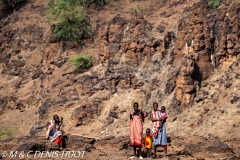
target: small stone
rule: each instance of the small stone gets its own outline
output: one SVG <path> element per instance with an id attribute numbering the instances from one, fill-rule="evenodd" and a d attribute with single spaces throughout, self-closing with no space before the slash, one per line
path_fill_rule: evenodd
<path id="1" fill-rule="evenodd" d="M 223 86 L 226 88 L 228 88 L 232 86 L 232 84 L 231 83 L 227 83 Z"/>

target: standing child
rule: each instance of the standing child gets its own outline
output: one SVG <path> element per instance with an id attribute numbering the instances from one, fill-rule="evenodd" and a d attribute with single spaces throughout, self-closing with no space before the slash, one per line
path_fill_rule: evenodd
<path id="1" fill-rule="evenodd" d="M 152 135 L 150 134 L 151 132 L 149 128 L 147 128 L 146 131 L 146 137 L 142 137 L 144 138 L 142 139 L 144 142 L 145 147 L 147 152 L 147 158 L 150 159 L 151 159 L 151 153 L 153 138 L 152 140 Z"/>
<path id="2" fill-rule="evenodd" d="M 165 109 L 166 111 L 165 106 L 162 106 L 161 108 L 160 115 L 161 129 L 164 122 L 166 122 L 167 117 L 168 117 L 166 112 Z"/>

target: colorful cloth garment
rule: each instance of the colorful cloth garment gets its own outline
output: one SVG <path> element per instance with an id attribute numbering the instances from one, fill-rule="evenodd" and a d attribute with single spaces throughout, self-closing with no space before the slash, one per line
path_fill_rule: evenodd
<path id="1" fill-rule="evenodd" d="M 141 114 L 140 113 L 136 115 L 137 114 L 131 113 L 132 119 L 130 122 L 130 146 L 139 147 L 143 146 L 142 145 L 142 141 L 141 143 L 142 138 L 143 126 L 142 122 L 143 120 L 142 121 L 143 118 Z"/>
<path id="2" fill-rule="evenodd" d="M 47 127 L 46 138 L 49 138 L 49 135 L 51 131 L 54 127 L 55 123 L 54 124 L 54 120 L 50 120 L 49 122 L 48 120 Z"/>
<path id="3" fill-rule="evenodd" d="M 165 112 L 161 112 L 160 117 L 160 118 L 164 119 L 162 118 L 167 118 L 167 113 Z"/>
<path id="4" fill-rule="evenodd" d="M 152 133 L 153 137 L 157 137 L 158 135 L 159 130 L 161 126 L 160 123 L 160 121 L 154 121 L 156 122 L 152 122 L 153 128 L 152 129 Z M 157 119 L 161 118 L 160 117 L 160 112 L 158 111 L 152 111 L 152 118 Z"/>
<path id="5" fill-rule="evenodd" d="M 57 142 L 55 143 L 61 142 L 62 138 L 61 139 L 62 133 L 61 131 L 58 131 L 54 132 L 53 136 L 50 136 L 49 140 L 50 138 L 50 142 Z"/>
<path id="6" fill-rule="evenodd" d="M 167 134 L 166 129 L 165 122 L 162 122 L 161 130 L 158 131 L 158 136 L 156 137 L 154 137 L 154 143 L 155 147 L 157 145 L 162 145 L 163 147 L 167 147 Z M 161 117 L 161 112 L 159 112 L 159 113 Z"/>
<path id="7" fill-rule="evenodd" d="M 151 136 L 146 136 L 145 139 L 145 147 L 148 148 L 152 148 L 152 141 Z"/>
<path id="8" fill-rule="evenodd" d="M 50 142 L 54 142 L 57 143 L 62 142 L 62 131 L 60 131 L 60 127 L 61 128 L 59 125 L 55 124 L 55 121 L 54 120 L 50 120 L 48 123 L 48 129 L 46 134 L 46 138 L 49 138 Z"/>

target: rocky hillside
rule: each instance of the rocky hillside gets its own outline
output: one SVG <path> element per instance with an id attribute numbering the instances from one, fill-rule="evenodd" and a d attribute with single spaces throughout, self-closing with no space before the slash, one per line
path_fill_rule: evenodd
<path id="1" fill-rule="evenodd" d="M 6 14 L 2 9 L 0 25 L 1 34 L 0 47 L 0 101 L 1 127 L 18 127 L 16 135 L 20 142 L 23 137 L 33 138 L 44 136 L 46 121 L 56 114 L 64 118 L 64 130 L 68 136 L 82 136 L 99 140 L 95 147 L 99 148 L 106 143 L 110 149 L 112 144 L 118 149 L 126 145 L 121 137 L 128 141 L 129 127 L 129 114 L 135 101 L 139 103 L 142 110 L 151 112 L 153 102 L 158 102 L 160 106 L 165 105 L 169 116 L 167 124 L 168 136 L 172 139 L 170 151 L 175 157 L 184 156 L 199 158 L 239 158 L 240 148 L 239 142 L 240 110 L 240 75 L 239 66 L 240 58 L 239 54 L 240 22 L 240 2 L 236 0 L 223 0 L 216 9 L 212 9 L 206 0 L 153 0 L 149 1 L 137 0 L 111 0 L 105 5 L 101 7 L 90 6 L 88 13 L 93 31 L 93 37 L 84 40 L 82 47 L 70 43 L 63 51 L 61 42 L 56 41 L 52 32 L 53 25 L 47 18 L 46 0 L 30 0 L 14 14 Z M 73 69 L 67 60 L 78 55 L 86 55 L 93 56 L 94 67 L 79 74 L 73 74 Z M 132 154 L 124 149 L 119 158 L 127 157 Z M 151 127 L 151 121 L 147 118 L 143 128 Z M 10 144 L 14 142 L 6 141 L 2 144 Z M 104 156 L 109 158 L 108 154 L 98 153 Z M 1 145 L 0 150 L 3 150 L 5 145 Z M 85 142 L 93 145 L 91 141 Z M 103 138 L 108 140 L 102 142 Z"/>

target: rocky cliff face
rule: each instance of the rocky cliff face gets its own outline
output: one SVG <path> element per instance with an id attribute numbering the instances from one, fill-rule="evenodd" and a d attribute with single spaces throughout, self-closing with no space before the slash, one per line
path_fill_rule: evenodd
<path id="1" fill-rule="evenodd" d="M 194 81 L 200 82 L 208 78 L 216 67 L 221 66 L 225 62 L 227 58 L 231 58 L 235 59 L 240 51 L 238 46 L 239 42 L 239 25 L 238 8 L 235 2 L 224 2 L 227 7 L 226 9 L 220 8 L 221 15 L 215 12 L 209 11 L 207 2 L 203 2 L 195 5 L 193 8 L 192 12 L 186 11 L 182 19 L 179 23 L 179 31 L 177 39 L 175 52 L 177 55 L 176 62 L 183 57 L 185 58 L 189 55 L 193 61 L 189 60 L 182 60 L 187 62 L 181 65 L 183 66 L 179 76 L 179 83 L 176 89 L 176 99 L 181 102 L 181 104 L 188 105 L 192 102 L 195 96 L 193 93 L 195 92 Z"/>
<path id="2" fill-rule="evenodd" d="M 150 112 L 153 102 L 158 102 L 160 106 L 165 105 L 170 116 L 167 124 L 169 136 L 175 137 L 202 136 L 206 138 L 218 137 L 223 141 L 230 142 L 235 138 L 239 138 L 238 128 L 240 124 L 239 111 L 240 100 L 239 91 L 239 69 L 240 3 L 236 1 L 225 1 L 216 9 L 210 9 L 206 1 L 191 0 L 187 1 L 132 1 L 110 2 L 100 10 L 89 10 L 90 20 L 94 30 L 93 37 L 84 41 L 84 46 L 77 48 L 73 45 L 69 45 L 66 51 L 62 50 L 61 43 L 55 40 L 51 31 L 51 25 L 46 18 L 45 0 L 40 2 L 36 1 L 30 1 L 14 15 L 10 15 L 1 19 L 0 66 L 1 75 L 0 96 L 0 111 L 2 124 L 8 124 L 12 126 L 21 126 L 18 135 L 23 136 L 29 135 L 36 136 L 44 135 L 45 130 L 43 128 L 47 120 L 57 113 L 65 119 L 65 131 L 72 134 L 104 138 L 112 134 L 117 137 L 128 135 L 128 121 L 133 102 L 138 102 L 143 110 Z M 73 70 L 67 62 L 68 59 L 77 55 L 89 55 L 94 57 L 94 67 L 80 74 L 73 74 Z M 198 152 L 189 149 L 191 145 L 196 146 L 189 141 L 185 148 L 192 155 L 198 156 L 199 151 L 203 153 L 205 148 L 200 148 Z M 233 142 L 232 156 L 239 151 Z M 140 10 L 136 15 L 132 15 L 130 11 L 134 8 Z M 144 127 L 150 127 L 151 121 L 147 119 Z M 184 150 L 184 146 L 176 144 L 176 148 Z M 215 151 L 204 156 L 212 156 Z M 13 118 L 8 117 L 12 114 Z"/>

